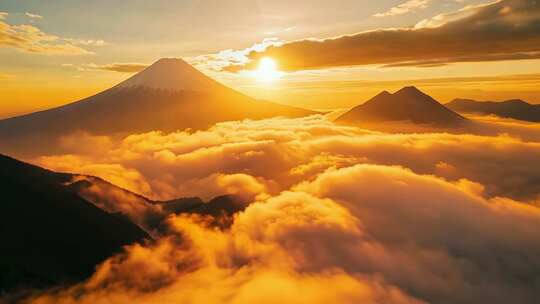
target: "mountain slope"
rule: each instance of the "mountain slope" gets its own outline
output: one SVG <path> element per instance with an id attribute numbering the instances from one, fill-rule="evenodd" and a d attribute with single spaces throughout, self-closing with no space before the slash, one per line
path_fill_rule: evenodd
<path id="1" fill-rule="evenodd" d="M 79 196 L 63 184 L 71 181 L 72 175 L 53 172 L 0 155 L 0 186 L 2 198 L 0 205 L 0 235 L 2 239 L 0 243 L 0 295 L 3 291 L 25 287 L 40 288 L 65 282 L 80 280 L 92 274 L 96 265 L 117 252 L 122 251 L 122 246 L 142 240 L 149 237 L 143 230 L 126 220 L 105 212 Z"/>
<path id="2" fill-rule="evenodd" d="M 247 207 L 247 203 L 240 198 L 230 195 L 224 195 L 218 196 L 206 202 L 197 197 L 191 197 L 181 198 L 165 201 L 156 201 L 121 188 L 99 178 L 91 176 L 77 176 L 76 181 L 66 186 L 88 201 L 100 208 L 112 214 L 117 214 L 125 217 L 149 233 L 160 233 L 163 228 L 163 221 L 171 214 L 196 214 L 206 216 L 211 216 L 215 225 L 221 227 L 225 227 L 231 224 L 231 216 L 236 213 L 243 210 Z"/>
<path id="3" fill-rule="evenodd" d="M 58 147 L 58 140 L 61 136 L 79 130 L 95 134 L 124 134 L 157 130 L 168 131 L 182 130 L 186 128 L 201 129 L 223 121 L 246 119 L 259 119 L 277 116 L 298 117 L 316 113 L 302 109 L 253 99 L 221 84 L 208 77 L 180 59 L 161 59 L 141 72 L 112 88 L 82 100 L 60 107 L 0 121 L 0 152 L 27 157 L 35 156 L 41 152 L 50 152 Z"/>
<path id="4" fill-rule="evenodd" d="M 458 112 L 472 114 L 481 114 L 494 115 L 505 118 L 509 118 L 533 122 L 540 122 L 540 105 L 536 105 L 530 104 L 522 100 L 509 100 L 501 102 L 485 101 L 477 101 L 469 99 L 454 99 L 454 100 L 446 104 L 447 107 Z"/>
<path id="5" fill-rule="evenodd" d="M 392 94 L 385 90 L 363 104 L 355 107 L 338 118 L 336 121 L 346 123 L 370 123 L 400 121 L 404 121 L 435 126 L 452 126 L 457 125 L 467 120 L 458 114 L 448 109 L 431 97 L 414 87 L 405 87 Z"/>

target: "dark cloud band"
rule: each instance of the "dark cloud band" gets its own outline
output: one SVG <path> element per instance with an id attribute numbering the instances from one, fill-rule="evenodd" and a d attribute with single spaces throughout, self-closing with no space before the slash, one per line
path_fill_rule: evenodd
<path id="1" fill-rule="evenodd" d="M 253 68 L 257 59 L 268 56 L 279 60 L 281 69 L 289 71 L 346 66 L 362 65 L 411 66 L 433 66 L 457 62 L 528 59 L 537 58 L 540 51 L 540 2 L 532 0 L 503 0 L 484 5 L 467 7 L 458 12 L 440 15 L 428 20 L 421 21 L 415 27 L 375 30 L 321 40 L 313 39 L 299 40 L 268 48 L 262 52 L 251 52 L 249 57 L 255 61 L 244 66 L 235 65 L 225 68 L 228 72 Z"/>

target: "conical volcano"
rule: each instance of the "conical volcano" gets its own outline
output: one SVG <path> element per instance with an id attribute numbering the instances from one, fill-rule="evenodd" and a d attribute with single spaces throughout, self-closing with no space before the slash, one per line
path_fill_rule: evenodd
<path id="1" fill-rule="evenodd" d="M 168 59 L 159 60 L 144 70 L 112 88 L 82 100 L 52 109 L 7 119 L 0 121 L 0 152 L 23 157 L 45 152 L 53 152 L 59 149 L 58 144 L 62 136 L 78 131 L 101 135 L 124 135 L 158 130 L 168 132 L 189 128 L 200 129 L 206 128 L 218 122 L 246 119 L 260 119 L 278 116 L 299 117 L 316 113 L 307 110 L 254 99 L 217 82 L 196 69 L 181 59 Z"/>
<path id="2" fill-rule="evenodd" d="M 450 127 L 459 125 L 467 119 L 449 109 L 444 106 L 430 96 L 422 92 L 415 87 L 409 85 L 392 94 L 384 91 L 361 105 L 355 107 L 338 118 L 338 122 L 359 124 L 366 123 L 391 122 L 399 121 L 441 127 Z"/>
<path id="3" fill-rule="evenodd" d="M 205 75 L 182 59 L 172 58 L 162 58 L 139 73 L 117 85 L 116 88 L 127 88 L 144 87 L 152 89 L 158 89 L 174 91 L 187 91 L 210 92 L 216 90 L 229 89 L 206 75 Z"/>

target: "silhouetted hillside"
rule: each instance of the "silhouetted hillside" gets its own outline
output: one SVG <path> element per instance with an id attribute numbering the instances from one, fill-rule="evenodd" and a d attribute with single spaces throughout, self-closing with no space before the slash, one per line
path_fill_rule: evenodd
<path id="1" fill-rule="evenodd" d="M 171 214 L 195 214 L 212 217 L 213 223 L 220 227 L 226 228 L 231 222 L 232 215 L 245 209 L 248 203 L 237 197 L 230 195 L 224 195 L 218 196 L 206 202 L 197 197 L 178 198 L 166 201 L 156 201 L 121 188 L 99 178 L 91 176 L 78 176 L 78 180 L 68 185 L 68 187 L 79 195 L 100 208 L 112 214 L 120 214 L 139 226 L 149 233 L 161 233 L 164 228 L 163 221 Z"/>
<path id="2" fill-rule="evenodd" d="M 385 90 L 363 104 L 355 107 L 338 118 L 337 122 L 358 124 L 365 123 L 381 122 L 404 121 L 435 126 L 444 126 L 446 127 L 458 125 L 466 120 L 465 118 L 443 106 L 433 98 L 414 87 L 405 87 L 393 94 L 386 91 Z"/>
<path id="3" fill-rule="evenodd" d="M 0 205 L 0 234 L 2 238 L 0 245 L 0 293 L 16 288 L 40 288 L 85 278 L 92 274 L 96 265 L 116 253 L 122 250 L 122 246 L 141 241 L 149 236 L 141 229 L 127 220 L 105 212 L 79 196 L 63 184 L 72 180 L 72 175 L 53 172 L 0 155 L 0 186 L 2 198 Z"/>
<path id="4" fill-rule="evenodd" d="M 530 104 L 522 100 L 517 99 L 500 102 L 488 101 L 477 101 L 469 99 L 455 99 L 445 105 L 452 110 L 462 113 L 494 115 L 505 118 L 509 118 L 533 122 L 540 122 L 540 105 L 536 105 Z"/>

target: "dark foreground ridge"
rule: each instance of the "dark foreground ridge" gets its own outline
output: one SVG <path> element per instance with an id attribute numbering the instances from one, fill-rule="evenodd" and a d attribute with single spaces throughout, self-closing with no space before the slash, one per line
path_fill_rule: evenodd
<path id="1" fill-rule="evenodd" d="M 41 288 L 84 279 L 93 273 L 96 265 L 116 253 L 121 251 L 123 246 L 151 238 L 146 232 L 129 221 L 105 212 L 79 196 L 62 184 L 71 181 L 72 175 L 53 172 L 0 155 L 0 184 L 2 196 L 0 206 L 0 235 L 3 239 L 0 243 L 0 294 L 12 289 Z"/>
<path id="2" fill-rule="evenodd" d="M 166 233 L 165 219 L 172 214 L 195 214 L 208 217 L 209 223 L 224 230 L 230 226 L 234 214 L 245 209 L 247 205 L 242 199 L 229 195 L 223 195 L 206 202 L 199 198 L 182 198 L 166 201 L 155 201 L 116 186 L 106 181 L 96 177 L 53 172 L 0 154 L 0 188 L 2 195 L 0 206 L 0 235 L 3 239 L 0 243 L 0 298 L 5 294 L 15 295 L 29 291 L 78 282 L 93 274 L 97 265 L 117 253 L 122 252 L 123 246 L 139 242 L 152 242 L 152 236 Z M 123 210 L 139 210 L 134 214 L 127 213 Z"/>

